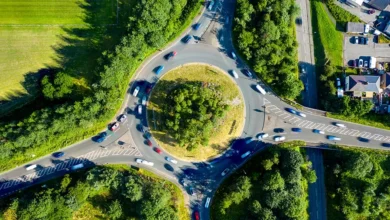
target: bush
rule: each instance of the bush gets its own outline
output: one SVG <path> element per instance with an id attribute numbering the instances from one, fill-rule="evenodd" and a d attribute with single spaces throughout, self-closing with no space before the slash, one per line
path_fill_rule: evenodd
<path id="1" fill-rule="evenodd" d="M 335 4 L 335 0 L 326 0 L 325 2 L 327 7 L 332 15 L 336 20 L 342 27 L 345 27 L 346 23 L 349 22 L 361 22 L 361 20 L 356 16 L 347 11 L 339 6 Z"/>

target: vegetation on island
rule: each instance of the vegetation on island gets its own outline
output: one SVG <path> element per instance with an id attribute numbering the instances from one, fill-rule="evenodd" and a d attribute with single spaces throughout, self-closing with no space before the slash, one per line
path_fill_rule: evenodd
<path id="1" fill-rule="evenodd" d="M 94 134 L 106 127 L 113 118 L 121 105 L 128 86 L 129 79 L 144 59 L 159 48 L 178 36 L 198 12 L 201 5 L 199 0 L 166 0 L 146 1 L 140 0 L 134 2 L 131 8 L 124 10 L 132 15 L 122 19 L 123 25 L 115 28 L 121 28 L 119 44 L 109 49 L 105 49 L 106 43 L 115 39 L 110 36 L 110 28 L 93 25 L 92 23 L 87 27 L 94 30 L 97 35 L 87 35 L 87 44 L 79 44 L 78 38 L 68 40 L 73 44 L 57 50 L 62 53 L 65 49 L 73 48 L 72 56 L 65 56 L 62 62 L 65 68 L 57 68 L 48 70 L 44 73 L 51 76 L 42 78 L 42 95 L 34 105 L 37 109 L 32 112 L 28 108 L 24 108 L 11 115 L 2 118 L 0 124 L 0 171 L 6 170 L 29 161 L 33 155 L 39 157 L 81 140 Z M 69 80 L 69 78 L 79 74 L 86 74 L 91 77 L 87 84 L 82 80 Z M 82 57 L 89 54 L 90 51 L 95 57 L 92 67 Z M 76 28 L 68 31 L 74 33 L 87 34 L 83 31 Z M 65 86 L 60 82 L 66 81 Z"/>
<path id="2" fill-rule="evenodd" d="M 349 147 L 343 147 L 339 150 L 335 151 L 323 151 L 324 155 L 325 173 L 325 178 L 327 197 L 327 203 L 328 219 L 390 219 L 390 187 L 389 183 L 390 175 L 390 154 L 386 151 L 360 149 L 356 149 Z"/>
<path id="3" fill-rule="evenodd" d="M 298 15 L 299 9 L 294 0 L 238 0 L 235 15 L 233 32 L 237 48 L 243 56 L 253 68 L 259 77 L 272 87 L 278 95 L 290 99 L 294 99 L 299 96 L 304 86 L 298 77 L 297 52 L 297 42 L 295 36 L 295 30 L 294 28 L 296 16 Z"/>
<path id="4" fill-rule="evenodd" d="M 232 175 L 227 178 L 217 191 L 211 207 L 211 219 L 217 220 L 240 219 L 254 219 L 265 220 L 288 219 L 304 220 L 309 218 L 307 211 L 308 205 L 308 183 L 316 182 L 316 174 L 311 168 L 311 163 L 304 158 L 304 149 L 298 147 L 305 145 L 303 142 L 288 142 L 280 145 L 274 145 L 269 147 L 256 155 L 248 161 Z"/>
<path id="5" fill-rule="evenodd" d="M 40 219 L 44 220 L 51 219 L 163 219 L 175 220 L 184 219 L 189 219 L 189 215 L 184 207 L 183 197 L 179 188 L 173 184 L 162 179 L 143 173 L 132 170 L 127 166 L 116 165 L 106 166 L 101 166 L 95 167 L 86 172 L 70 174 L 66 174 L 64 177 L 52 180 L 47 182 L 43 185 L 30 188 L 17 193 L 7 198 L 0 200 L 0 207 L 2 218 L 7 219 L 18 219 L 23 220 Z"/>

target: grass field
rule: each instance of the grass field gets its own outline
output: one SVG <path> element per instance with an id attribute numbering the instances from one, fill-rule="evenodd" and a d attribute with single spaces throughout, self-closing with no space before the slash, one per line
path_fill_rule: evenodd
<path id="1" fill-rule="evenodd" d="M 57 66 L 57 61 L 59 57 L 54 49 L 67 44 L 64 40 L 68 36 L 63 29 L 81 28 L 90 25 L 102 25 L 115 24 L 116 20 L 116 0 L 100 0 L 92 5 L 88 5 L 85 0 L 33 0 L 29 1 L 13 0 L 0 0 L 0 79 L 0 100 L 7 100 L 13 96 L 26 92 L 21 83 L 24 79 L 24 75 L 28 73 L 34 73 L 43 68 Z"/>
<path id="2" fill-rule="evenodd" d="M 244 106 L 243 99 L 239 90 L 235 84 L 226 74 L 222 73 L 218 70 L 205 65 L 192 64 L 180 67 L 164 75 L 160 81 L 154 89 L 148 106 L 148 124 L 152 131 L 152 133 L 162 148 L 179 158 L 196 160 L 204 160 L 217 155 L 225 150 L 229 147 L 229 141 L 236 137 L 240 136 L 243 128 L 244 116 Z M 184 148 L 179 147 L 171 137 L 160 129 L 159 118 L 160 105 L 165 100 L 162 98 L 157 98 L 153 94 L 165 94 L 175 85 L 175 81 L 197 81 L 210 83 L 220 85 L 219 92 L 223 94 L 225 99 L 228 100 L 231 108 L 223 119 L 219 122 L 219 126 L 215 128 L 214 132 L 210 139 L 209 146 L 201 146 L 192 151 L 188 151 Z M 155 124 L 157 129 L 154 128 Z"/>

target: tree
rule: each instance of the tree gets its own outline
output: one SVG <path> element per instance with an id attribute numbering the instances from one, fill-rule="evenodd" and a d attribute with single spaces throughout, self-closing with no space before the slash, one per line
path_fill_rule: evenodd
<path id="1" fill-rule="evenodd" d="M 110 219 L 120 219 L 122 217 L 123 213 L 121 205 L 119 201 L 118 200 L 114 200 L 109 206 L 108 208 L 108 212 L 107 213 L 109 217 L 110 215 Z"/>
<path id="2" fill-rule="evenodd" d="M 127 180 L 123 194 L 125 197 L 129 199 L 133 202 L 141 200 L 141 199 L 143 195 L 143 188 L 139 180 L 135 180 L 137 179 L 133 177 L 129 177 Z"/>
<path id="3" fill-rule="evenodd" d="M 263 184 L 262 186 L 263 190 L 269 191 L 278 190 L 283 190 L 285 185 L 284 179 L 283 179 L 278 171 L 269 171 L 265 173 L 263 177 Z"/>
<path id="4" fill-rule="evenodd" d="M 353 176 L 361 178 L 366 176 L 373 168 L 373 164 L 370 159 L 370 158 L 367 153 L 361 152 L 355 152 L 357 153 L 352 153 L 352 154 L 349 158 L 346 164 L 348 170 L 350 170 L 350 171 Z"/>

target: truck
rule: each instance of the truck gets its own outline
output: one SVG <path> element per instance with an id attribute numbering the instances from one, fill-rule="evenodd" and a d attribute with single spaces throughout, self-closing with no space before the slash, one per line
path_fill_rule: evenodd
<path id="1" fill-rule="evenodd" d="M 376 68 L 376 58 L 371 56 L 370 59 L 369 64 L 369 68 L 373 69 Z"/>

